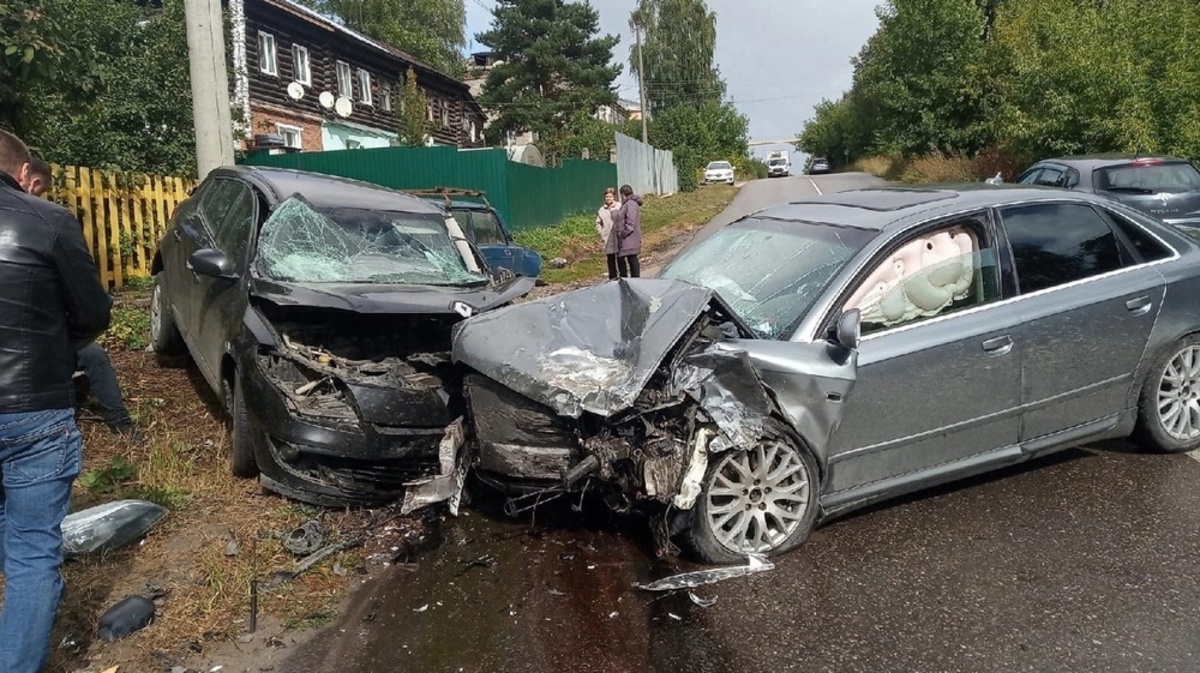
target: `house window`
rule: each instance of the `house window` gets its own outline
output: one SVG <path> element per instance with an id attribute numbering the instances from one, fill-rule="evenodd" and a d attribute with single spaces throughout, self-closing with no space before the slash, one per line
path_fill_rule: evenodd
<path id="1" fill-rule="evenodd" d="M 427 104 L 427 122 L 433 122 L 435 118 L 434 107 L 434 101 L 430 100 Z"/>
<path id="2" fill-rule="evenodd" d="M 275 37 L 272 34 L 259 31 L 258 35 L 259 63 L 260 72 L 274 76 L 278 74 L 277 68 L 276 49 Z"/>
<path id="3" fill-rule="evenodd" d="M 384 111 L 392 111 L 393 107 L 392 108 L 391 90 L 390 86 L 385 85 L 381 85 L 380 90 L 381 102 L 381 106 Z"/>
<path id="4" fill-rule="evenodd" d="M 352 97 L 352 77 L 350 65 L 343 61 L 337 61 L 337 91 L 339 96 L 350 98 Z"/>
<path id="5" fill-rule="evenodd" d="M 346 148 L 351 150 L 356 149 L 361 149 L 363 145 L 359 141 L 351 139 L 347 139 L 345 145 L 346 143 Z"/>
<path id="6" fill-rule="evenodd" d="M 449 103 L 446 101 L 442 101 L 441 106 L 441 126 L 445 129 L 450 127 Z"/>
<path id="7" fill-rule="evenodd" d="M 367 70 L 363 69 L 359 69 L 357 73 L 360 91 L 360 99 L 363 104 L 368 105 L 373 105 L 372 99 L 371 76 Z"/>
<path id="8" fill-rule="evenodd" d="M 276 123 L 276 128 L 279 135 L 282 136 L 285 146 L 300 149 L 302 148 L 302 128 L 300 127 Z"/>
<path id="9" fill-rule="evenodd" d="M 470 125 L 470 139 L 472 143 L 477 142 L 477 128 L 475 122 L 471 120 Z"/>
<path id="10" fill-rule="evenodd" d="M 293 65 L 295 80 L 296 81 L 306 86 L 311 86 L 312 82 L 311 67 L 308 48 L 298 45 L 293 45 Z"/>

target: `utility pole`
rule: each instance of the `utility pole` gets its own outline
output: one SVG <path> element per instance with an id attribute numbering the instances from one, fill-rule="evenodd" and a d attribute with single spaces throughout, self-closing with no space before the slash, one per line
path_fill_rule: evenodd
<path id="1" fill-rule="evenodd" d="M 642 18 L 640 10 L 635 10 L 631 16 L 630 23 L 635 33 L 638 64 L 639 91 L 641 111 L 642 142 L 648 145 L 648 131 L 647 123 L 648 113 L 645 90 L 645 75 L 642 51 L 642 42 L 641 38 Z"/>
<path id="2" fill-rule="evenodd" d="M 184 0 L 196 148 L 198 180 L 202 180 L 216 167 L 234 164 L 233 140 L 222 11 L 220 0 Z"/>

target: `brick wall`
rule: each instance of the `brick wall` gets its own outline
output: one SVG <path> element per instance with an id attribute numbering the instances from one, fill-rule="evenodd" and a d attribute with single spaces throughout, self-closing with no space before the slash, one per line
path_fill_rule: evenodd
<path id="1" fill-rule="evenodd" d="M 256 103 L 251 104 L 251 137 L 256 134 L 269 133 L 279 133 L 275 124 L 280 124 L 301 128 L 301 150 L 306 151 L 323 151 L 322 133 L 321 133 L 322 121 L 320 117 L 284 110 L 271 105 Z"/>

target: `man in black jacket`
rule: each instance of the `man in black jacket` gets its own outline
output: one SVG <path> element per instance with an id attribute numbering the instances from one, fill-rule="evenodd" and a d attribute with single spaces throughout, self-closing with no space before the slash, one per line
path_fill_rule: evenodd
<path id="1" fill-rule="evenodd" d="M 64 208 L 28 194 L 30 154 L 24 144 L 13 135 L 0 130 L 0 281 L 0 561 L 5 577 L 4 600 L 0 615 L 0 670 L 9 673 L 39 673 L 47 662 L 52 625 L 62 592 L 62 544 L 61 523 L 68 510 L 72 482 L 81 470 L 82 441 L 74 420 L 73 378 L 77 348 L 93 340 L 109 326 L 111 302 L 85 243 L 79 223 Z"/>
<path id="2" fill-rule="evenodd" d="M 78 367 L 82 369 L 89 382 L 92 394 L 103 410 L 103 420 L 112 432 L 123 435 L 133 442 L 141 442 L 143 438 L 140 432 L 134 427 L 132 419 L 124 402 L 120 384 L 110 359 L 102 346 L 93 341 L 78 349 Z M 30 163 L 28 186 L 29 193 L 35 196 L 42 196 L 52 183 L 51 166 L 35 156 Z"/>

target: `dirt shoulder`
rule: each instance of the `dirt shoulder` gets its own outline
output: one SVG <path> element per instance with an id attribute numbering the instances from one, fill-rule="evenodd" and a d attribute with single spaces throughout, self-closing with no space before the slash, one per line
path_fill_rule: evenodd
<path id="1" fill-rule="evenodd" d="M 188 363 L 163 367 L 147 349 L 148 313 L 144 292 L 119 297 L 113 325 L 103 340 L 119 378 L 132 415 L 147 438 L 136 446 L 110 433 L 88 401 L 78 413 L 85 440 L 85 470 L 75 486 L 73 510 L 125 498 L 151 499 L 171 512 L 143 541 L 107 555 L 68 562 L 63 570 L 68 588 L 58 619 L 48 671 L 53 673 L 102 672 L 185 671 L 275 671 L 292 650 L 336 618 L 350 589 L 407 560 L 414 550 L 428 543 L 428 532 L 442 514 L 438 507 L 419 515 L 401 517 L 395 507 L 348 511 L 333 511 L 307 507 L 264 492 L 255 481 L 234 478 L 229 468 L 230 445 L 219 404 L 196 369 Z M 643 275 L 651 275 L 737 194 L 733 187 L 709 187 L 694 193 L 645 200 Z M 589 217 L 586 228 L 542 234 L 544 257 L 564 256 L 570 261 L 565 269 L 546 268 L 549 283 L 530 296 L 545 296 L 606 280 L 604 258 Z M 122 640 L 106 644 L 96 638 L 96 625 L 104 611 L 128 595 L 157 596 L 158 614 L 154 624 Z M 319 519 L 327 533 L 326 543 L 347 545 L 293 579 L 288 578 L 303 559 L 285 550 L 281 540 L 288 531 L 308 520 Z M 251 586 L 257 590 L 256 629 L 251 633 Z"/>

